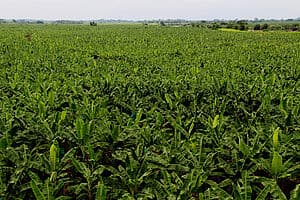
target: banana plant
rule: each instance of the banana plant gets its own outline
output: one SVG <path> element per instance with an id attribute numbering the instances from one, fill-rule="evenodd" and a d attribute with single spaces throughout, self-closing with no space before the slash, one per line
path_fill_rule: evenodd
<path id="1" fill-rule="evenodd" d="M 71 169 L 70 160 L 70 156 L 71 158 L 76 150 L 72 149 L 64 154 L 65 155 L 60 155 L 60 149 L 58 141 L 54 140 L 49 149 L 49 155 L 41 155 L 39 160 L 44 166 L 43 170 L 34 168 L 30 171 L 28 171 L 28 176 L 31 178 L 30 185 L 22 189 L 23 192 L 27 192 L 28 190 L 32 190 L 33 194 L 35 195 L 36 199 L 45 199 L 49 200 L 60 199 L 71 199 L 68 195 L 71 181 L 71 174 L 70 167 Z M 40 174 L 42 171 L 47 174 L 47 178 L 44 180 L 40 179 L 40 177 L 36 174 Z"/>
<path id="2" fill-rule="evenodd" d="M 79 179 L 80 182 L 79 185 L 74 186 L 70 187 L 70 190 L 74 190 L 74 192 L 77 196 L 77 198 L 92 199 L 97 199 L 102 200 L 106 199 L 107 188 L 106 187 L 100 180 L 102 179 L 101 176 L 105 168 L 105 167 L 101 165 L 99 166 L 95 169 L 91 169 L 84 163 L 77 160 L 76 158 L 72 157 L 71 160 L 72 160 L 72 164 L 75 168 L 77 172 L 78 172 L 82 175 L 83 179 Z M 94 190 L 96 187 L 96 192 L 94 195 Z"/>

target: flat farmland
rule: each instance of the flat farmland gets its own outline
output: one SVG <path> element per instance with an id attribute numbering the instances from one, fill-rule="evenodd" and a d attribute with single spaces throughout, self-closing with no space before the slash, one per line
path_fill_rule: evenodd
<path id="1" fill-rule="evenodd" d="M 166 27 L 155 25 L 94 25 L 0 25 L 0 199 L 149 199 L 242 199 L 300 199 L 300 35 L 281 32 L 234 32 L 191 27 Z"/>

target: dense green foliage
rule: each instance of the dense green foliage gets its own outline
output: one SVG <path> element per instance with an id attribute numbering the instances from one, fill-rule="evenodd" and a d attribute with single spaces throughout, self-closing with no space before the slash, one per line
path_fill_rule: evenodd
<path id="1" fill-rule="evenodd" d="M 225 21 L 205 22 L 193 22 L 190 24 L 192 27 L 196 27 L 207 28 L 216 30 L 217 29 L 226 28 L 236 30 L 245 31 L 249 30 L 258 31 L 286 31 L 293 32 L 300 31 L 300 25 L 299 21 L 295 21 L 289 22 L 287 21 L 283 22 L 279 22 L 265 21 L 259 22 L 243 20 L 240 20 L 236 21 Z"/>
<path id="2" fill-rule="evenodd" d="M 300 35 L 287 33 L 243 32 L 229 32 L 198 29 L 190 27 L 170 27 L 131 25 L 101 25 L 93 27 L 88 25 L 0 25 L 0 198 L 6 199 L 202 199 L 299 199 L 300 180 Z"/>

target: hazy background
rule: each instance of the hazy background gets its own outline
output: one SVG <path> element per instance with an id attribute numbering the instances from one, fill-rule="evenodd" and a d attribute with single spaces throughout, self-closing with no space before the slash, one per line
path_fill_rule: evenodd
<path id="1" fill-rule="evenodd" d="M 0 0 L 0 18 L 11 19 L 46 19 L 50 20 L 59 19 L 69 19 L 73 20 L 86 19 L 127 19 L 131 20 L 152 19 L 188 19 L 192 20 L 211 19 L 244 19 L 263 18 L 268 19 L 273 18 L 278 19 L 285 18 L 295 18 L 300 17 L 300 0 L 214 0 L 110 0 L 106 1 L 102 0 Z"/>

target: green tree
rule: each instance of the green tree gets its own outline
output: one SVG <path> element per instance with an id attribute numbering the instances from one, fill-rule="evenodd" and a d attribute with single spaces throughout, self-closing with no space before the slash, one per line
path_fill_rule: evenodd
<path id="1" fill-rule="evenodd" d="M 267 30 L 269 27 L 270 26 L 266 23 L 262 25 L 261 30 Z"/>
<path id="2" fill-rule="evenodd" d="M 91 23 L 90 21 L 90 26 L 97 26 L 97 23 L 93 21 Z"/>
<path id="3" fill-rule="evenodd" d="M 167 25 L 163 22 L 165 21 L 161 21 L 158 23 L 162 26 L 166 26 Z"/>
<path id="4" fill-rule="evenodd" d="M 260 24 L 256 24 L 254 27 L 254 30 L 261 30 L 261 25 Z"/>
<path id="5" fill-rule="evenodd" d="M 248 30 L 247 23 L 247 21 L 243 20 L 239 20 L 238 22 L 237 20 L 238 29 L 243 31 L 244 30 Z"/>

